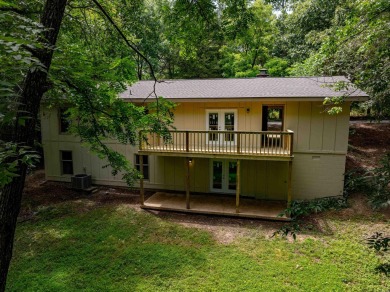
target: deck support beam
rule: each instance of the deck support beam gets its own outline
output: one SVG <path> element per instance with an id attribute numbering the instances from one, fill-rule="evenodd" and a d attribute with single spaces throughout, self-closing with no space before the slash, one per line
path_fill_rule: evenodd
<path id="1" fill-rule="evenodd" d="M 185 163 L 186 161 L 186 209 L 190 209 L 190 169 L 191 159 L 187 157 Z"/>
<path id="2" fill-rule="evenodd" d="M 236 213 L 239 213 L 240 193 L 241 184 L 240 179 L 240 160 L 237 160 L 236 178 Z"/>
<path id="3" fill-rule="evenodd" d="M 288 164 L 288 183 L 287 200 L 287 207 L 289 208 L 291 206 L 292 196 L 292 183 L 291 185 L 292 177 L 292 161 L 289 161 Z"/>
<path id="4" fill-rule="evenodd" d="M 141 176 L 139 184 L 140 186 L 140 201 L 142 207 L 144 204 L 144 174 L 143 155 L 139 155 L 140 172 Z"/>

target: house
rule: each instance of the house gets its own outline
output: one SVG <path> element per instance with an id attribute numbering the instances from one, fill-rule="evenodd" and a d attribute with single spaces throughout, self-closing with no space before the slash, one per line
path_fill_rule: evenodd
<path id="1" fill-rule="evenodd" d="M 116 142 L 109 142 L 114 149 L 126 155 L 144 175 L 139 185 L 141 189 L 141 203 L 144 208 L 267 218 L 275 218 L 290 200 L 342 196 L 349 127 L 349 108 L 352 101 L 367 100 L 368 96 L 360 90 L 335 91 L 327 85 L 337 82 L 349 82 L 343 76 L 329 77 L 305 77 L 179 80 L 169 80 L 156 84 L 156 94 L 178 103 L 175 112 L 175 129 L 171 133 L 171 138 L 168 142 L 152 133 L 144 133 L 148 138 L 148 143 L 143 143 L 138 147 L 126 146 Z M 65 121 L 61 119 L 59 110 L 42 108 L 42 136 L 45 158 L 46 180 L 70 181 L 71 175 L 78 173 L 90 173 L 95 184 L 125 186 L 124 182 L 110 174 L 109 168 L 101 168 L 105 163 L 81 146 L 78 138 L 64 133 Z M 140 81 L 121 94 L 122 100 L 141 104 L 153 91 L 154 81 Z M 347 95 L 342 106 L 343 110 L 339 115 L 328 115 L 323 104 L 324 97 L 333 97 Z M 144 189 L 160 190 L 144 202 Z"/>

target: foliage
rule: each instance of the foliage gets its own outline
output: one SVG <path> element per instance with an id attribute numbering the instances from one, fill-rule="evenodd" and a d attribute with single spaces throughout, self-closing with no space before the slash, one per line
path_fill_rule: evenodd
<path id="1" fill-rule="evenodd" d="M 383 236 L 383 234 L 381 233 L 376 232 L 371 236 L 367 238 L 367 243 L 369 246 L 369 247 L 374 249 L 377 251 L 388 251 L 390 246 L 390 237 Z"/>
<path id="2" fill-rule="evenodd" d="M 336 210 L 348 207 L 347 206 L 347 201 L 345 197 L 329 197 L 327 198 L 323 198 L 311 200 L 296 200 L 291 202 L 291 205 L 280 214 L 281 216 L 286 215 L 290 217 L 295 220 L 313 213 L 318 213 L 326 211 L 332 209 L 336 209 Z"/>
<path id="3" fill-rule="evenodd" d="M 375 209 L 380 208 L 385 208 L 390 206 L 390 153 L 388 153 L 381 159 L 381 165 L 372 170 L 367 172 L 365 177 L 366 179 L 367 186 L 365 190 L 371 204 Z"/>
<path id="4" fill-rule="evenodd" d="M 345 184 L 344 188 L 345 196 L 352 192 L 359 191 L 363 192 L 366 194 L 371 205 L 374 209 L 385 208 L 390 205 L 390 153 L 386 153 L 382 158 L 379 166 L 371 170 L 368 170 L 362 173 L 356 170 L 346 173 L 345 178 Z"/>
<path id="5" fill-rule="evenodd" d="M 355 84 L 369 94 L 372 109 L 378 120 L 388 114 L 390 109 L 390 101 L 389 97 L 390 65 L 390 3 L 385 0 L 376 1 L 368 0 L 360 1 L 331 1 L 336 4 L 335 9 L 331 9 L 333 13 L 332 20 L 316 38 L 320 40 L 319 44 L 307 54 L 306 60 L 294 60 L 299 63 L 292 66 L 290 73 L 295 76 L 304 73 L 310 75 L 345 75 Z"/>
<path id="6" fill-rule="evenodd" d="M 55 56 L 50 74 L 55 86 L 47 95 L 46 103 L 52 106 L 67 106 L 70 120 L 73 121 L 70 131 L 74 134 L 79 135 L 83 144 L 107 163 L 106 167 L 110 167 L 112 175 L 121 174 L 124 181 L 130 186 L 134 185 L 135 180 L 139 178 L 139 174 L 133 167 L 126 157 L 109 147 L 106 141 L 114 139 L 123 144 L 137 145 L 139 139 L 138 131 L 147 130 L 166 135 L 168 127 L 172 124 L 173 118 L 171 111 L 173 104 L 161 99 L 157 100 L 155 95 L 149 97 L 156 101 L 148 106 L 154 107 L 154 111 L 146 111 L 146 107 L 119 99 L 118 94 L 126 89 L 127 85 L 146 73 L 139 68 L 143 66 L 124 43 L 117 40 L 116 33 L 93 8 L 88 7 L 84 9 L 71 9 L 70 13 L 71 17 L 65 20 L 58 43 L 58 52 Z M 120 16 L 119 25 L 132 23 L 135 27 L 132 13 L 125 13 Z M 128 34 L 129 39 L 135 38 L 127 26 L 123 26 L 123 32 Z M 112 2 L 106 6 L 113 9 Z M 85 30 L 91 34 L 84 34 Z M 80 18 L 79 22 L 74 21 Z"/>
<path id="7" fill-rule="evenodd" d="M 278 25 L 281 29 L 282 34 L 278 38 L 275 45 L 274 52 L 276 56 L 287 59 L 289 63 L 299 63 L 303 61 L 313 53 L 316 52 L 321 45 L 324 37 L 328 29 L 332 26 L 332 22 L 337 6 L 341 1 L 339 0 L 306 0 L 302 1 L 296 1 L 292 7 L 292 13 L 288 14 L 283 14 L 279 21 Z"/>
<path id="8" fill-rule="evenodd" d="M 297 236 L 297 235 L 303 228 L 306 224 L 303 222 L 302 218 L 311 214 L 323 212 L 329 210 L 338 210 L 347 207 L 347 197 L 343 196 L 342 198 L 337 197 L 333 197 L 323 198 L 311 200 L 295 200 L 291 202 L 290 206 L 283 211 L 279 216 L 283 216 L 290 217 L 293 221 L 293 223 L 286 224 L 284 225 L 273 233 L 273 236 L 278 235 L 287 236 L 291 235 L 295 241 Z"/>
<path id="9" fill-rule="evenodd" d="M 295 241 L 297 236 L 297 235 L 301 230 L 301 225 L 296 222 L 292 223 L 283 225 L 282 227 L 274 232 L 271 237 L 276 237 L 274 236 L 280 235 L 284 237 L 291 236 L 292 236 Z"/>
<path id="10" fill-rule="evenodd" d="M 13 177 L 19 176 L 18 171 L 18 164 L 26 164 L 29 168 L 33 168 L 37 163 L 40 157 L 38 154 L 29 147 L 25 146 L 17 147 L 16 143 L 0 141 L 0 188 L 4 187 L 4 186 L 12 181 Z"/>
<path id="11" fill-rule="evenodd" d="M 273 77 L 283 77 L 288 76 L 288 70 L 287 72 L 288 67 L 288 63 L 286 60 L 279 58 L 271 58 L 273 59 L 269 59 L 265 64 L 264 67 L 268 69 L 268 74 Z"/>
<path id="12" fill-rule="evenodd" d="M 32 168 L 36 163 L 39 156 L 34 150 L 24 145 L 18 145 L 17 143 L 10 141 L 12 134 L 9 130 L 10 126 L 16 122 L 16 116 L 19 115 L 17 122 L 19 126 L 24 126 L 29 114 L 18 109 L 20 105 L 17 101 L 19 94 L 21 83 L 28 68 L 31 70 L 45 70 L 37 58 L 33 55 L 33 51 L 44 46 L 38 42 L 38 37 L 44 30 L 41 24 L 26 16 L 31 8 L 27 8 L 23 13 L 17 13 L 12 10 L 19 10 L 19 6 L 13 3 L 4 2 L 0 2 L 0 106 L 0 137 L 3 137 L 0 141 L 0 188 L 11 182 L 13 177 L 19 176 L 18 171 L 20 164 L 24 164 Z"/>
<path id="13" fill-rule="evenodd" d="M 355 192 L 364 190 L 366 187 L 365 180 L 364 176 L 360 175 L 362 174 L 356 170 L 351 170 L 353 171 L 346 172 L 344 175 L 344 185 L 343 196 L 347 198 L 350 194 Z"/>
<path id="14" fill-rule="evenodd" d="M 222 15 L 223 26 L 226 43 L 221 49 L 222 57 L 221 64 L 224 77 L 255 77 L 258 73 L 258 66 L 265 63 L 269 57 L 269 52 L 272 46 L 273 40 L 273 34 L 275 30 L 271 6 L 266 4 L 261 0 L 257 0 L 252 4 L 248 1 L 241 1 L 238 6 L 227 6 Z"/>
<path id="15" fill-rule="evenodd" d="M 367 243 L 370 248 L 374 249 L 378 252 L 382 251 L 385 252 L 389 251 L 390 241 L 390 237 L 385 236 L 381 233 L 377 232 L 373 234 L 373 235 L 366 239 Z M 390 276 L 390 264 L 389 262 L 385 262 L 378 265 L 375 269 L 378 273 L 382 273 L 386 275 L 386 276 Z"/>

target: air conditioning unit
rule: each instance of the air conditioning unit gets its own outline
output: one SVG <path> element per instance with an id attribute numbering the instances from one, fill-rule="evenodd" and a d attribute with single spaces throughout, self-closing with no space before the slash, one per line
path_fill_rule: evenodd
<path id="1" fill-rule="evenodd" d="M 77 174 L 71 177 L 71 182 L 72 188 L 77 189 L 83 190 L 87 189 L 91 187 L 92 183 L 91 175 L 83 174 Z"/>

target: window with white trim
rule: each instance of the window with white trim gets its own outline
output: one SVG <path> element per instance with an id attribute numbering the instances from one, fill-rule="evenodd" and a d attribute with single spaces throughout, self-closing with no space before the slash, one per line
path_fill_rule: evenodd
<path id="1" fill-rule="evenodd" d="M 61 174 L 65 174 L 72 175 L 73 173 L 73 162 L 72 151 L 60 151 L 61 167 Z"/>

